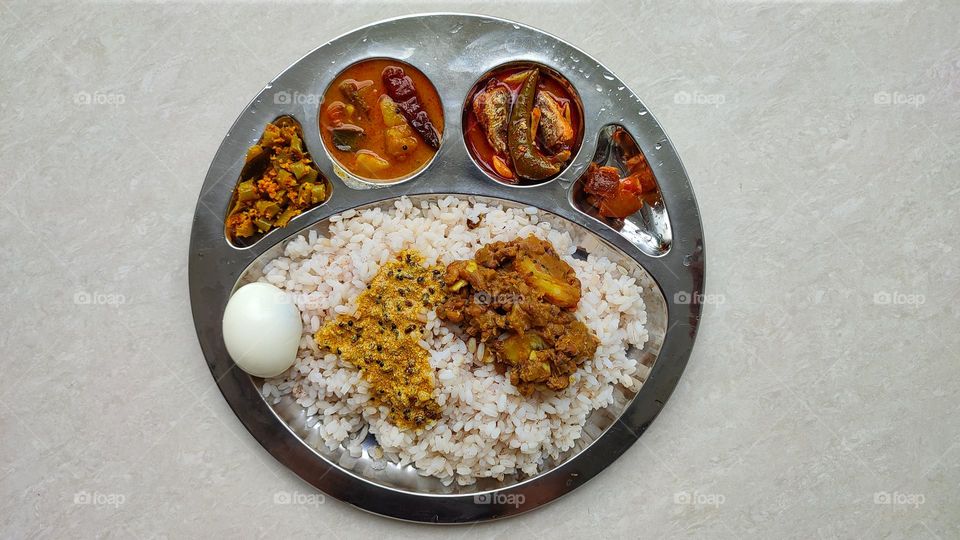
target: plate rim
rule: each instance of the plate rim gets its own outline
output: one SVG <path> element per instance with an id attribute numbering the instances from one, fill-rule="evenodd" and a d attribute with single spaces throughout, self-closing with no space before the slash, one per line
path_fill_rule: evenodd
<path id="1" fill-rule="evenodd" d="M 636 251 L 621 249 L 622 242 L 608 242 L 615 248 L 636 261 L 655 279 L 667 304 L 669 328 L 653 368 L 631 404 L 623 411 L 609 429 L 570 459 L 551 470 L 522 480 L 508 487 L 467 494 L 414 493 L 383 485 L 359 476 L 320 456 L 329 469 L 319 478 L 314 478 L 295 460 L 291 461 L 289 449 L 280 448 L 264 436 L 277 435 L 268 429 L 264 432 L 264 418 L 259 414 L 244 407 L 251 396 L 239 384 L 238 377 L 227 377 L 232 373 L 237 374 L 227 356 L 228 369 L 222 371 L 224 356 L 221 335 L 219 348 L 211 337 L 209 322 L 209 310 L 199 309 L 206 298 L 205 282 L 195 279 L 198 269 L 209 269 L 211 256 L 223 255 L 223 246 L 219 246 L 201 231 L 203 225 L 209 225 L 206 213 L 201 211 L 205 196 L 222 180 L 222 176 L 208 186 L 217 172 L 218 159 L 228 142 L 229 133 L 222 143 L 209 169 L 198 201 L 191 233 L 189 271 L 191 307 L 199 340 L 212 375 L 231 408 L 247 429 L 271 455 L 306 481 L 326 493 L 369 512 L 406 521 L 425 522 L 462 523 L 498 519 L 527 512 L 563 496 L 601 472 L 634 443 L 658 414 L 676 386 L 690 356 L 700 322 L 700 305 L 695 303 L 685 305 L 670 297 L 671 288 L 666 288 L 657 277 L 665 274 L 650 272 L 648 265 L 660 264 L 677 266 L 678 257 L 682 256 L 684 265 L 695 279 L 684 281 L 692 285 L 689 292 L 696 295 L 704 291 L 705 265 L 702 225 L 688 176 L 660 125 L 650 113 L 649 120 L 654 123 L 666 140 L 666 148 L 680 167 L 679 174 L 685 186 L 695 223 L 690 223 L 681 231 L 675 229 L 675 235 L 680 236 L 685 230 L 687 239 L 695 242 L 696 246 L 687 246 L 682 254 L 676 244 L 665 257 L 637 256 Z M 580 54 L 608 73 L 613 74 L 594 59 L 576 47 L 553 35 L 524 24 L 506 19 L 479 15 L 443 12 L 395 17 L 371 23 L 345 33 L 312 50 L 285 69 L 252 99 L 231 128 L 232 133 L 248 111 L 279 81 L 304 61 L 336 42 L 364 31 L 399 22 L 427 18 L 467 18 L 477 21 L 488 21 L 506 25 L 552 39 Z M 251 263 L 267 250 L 284 243 L 297 235 L 334 215 L 363 204 L 349 197 L 339 204 L 324 204 L 310 212 L 310 219 L 304 220 L 274 236 L 271 242 L 264 242 L 268 235 L 252 247 L 239 250 L 231 246 L 227 252 L 238 256 L 240 264 L 232 264 L 231 274 L 239 277 Z M 463 504 L 465 498 L 475 499 L 477 495 L 507 492 L 532 485 L 560 488 L 558 492 L 551 491 L 523 508 L 504 508 L 500 505 L 473 505 L 472 511 Z M 354 479 L 359 479 L 374 492 L 385 491 L 397 498 L 385 504 L 365 504 L 362 497 L 339 496 L 340 481 L 330 486 L 321 481 L 334 469 Z M 577 473 L 561 485 L 547 480 L 558 479 L 565 467 L 598 446 L 605 439 L 611 457 L 597 467 L 588 467 L 585 476 Z M 500 198 L 520 204 L 530 204 L 531 197 L 521 195 L 532 190 L 505 189 L 491 185 L 478 184 L 483 193 L 467 192 L 455 194 L 462 197 L 477 196 Z M 609 231 L 596 229 L 602 223 L 573 208 L 567 208 L 565 212 L 557 212 L 535 205 L 543 211 L 549 212 L 583 227 L 604 241 L 608 241 Z M 389 186 L 368 191 L 366 196 L 384 200 L 396 198 L 398 190 L 414 195 L 426 195 L 422 188 L 397 190 Z M 411 513 L 407 505 L 426 501 L 457 501 L 457 505 L 434 512 L 419 510 Z M 554 180 L 543 185 L 552 187 L 542 190 L 555 197 L 561 193 L 564 203 L 571 183 Z M 585 136 L 579 155 L 586 155 L 592 160 L 595 143 L 588 140 L 592 133 L 584 127 Z M 446 130 L 453 129 L 460 131 L 460 122 L 450 122 L 449 103 L 444 103 Z M 306 442 L 290 431 L 289 426 L 274 417 L 276 423 L 300 444 L 306 446 Z M 641 395 L 648 396 L 655 393 L 657 397 L 641 411 L 638 403 Z M 336 184 L 335 191 L 354 189 L 335 178 L 329 179 Z M 669 332 L 686 328 L 686 339 L 672 338 Z M 316 162 L 323 151 L 310 144 L 311 154 Z M 624 428 L 630 433 L 611 433 L 617 425 Z M 687 322 L 674 321 L 675 315 L 687 315 Z M 462 140 L 462 133 L 453 133 L 451 138 Z M 667 351 L 672 342 L 681 350 Z M 623 419 L 632 411 L 629 426 Z M 430 176 L 429 166 L 420 176 Z M 643 109 L 642 102 L 627 88 Z M 267 405 L 256 391 L 255 398 Z M 222 236 L 222 214 L 218 222 Z M 229 178 L 231 190 L 236 178 Z M 306 129 L 303 118 L 295 116 Z M 654 386 L 656 379 L 664 382 Z M 469 167 L 474 166 L 468 156 Z M 570 164 L 568 172 L 576 167 Z M 670 362 L 664 362 L 666 356 L 670 358 Z M 449 140 L 448 145 L 457 143 Z M 479 73 L 485 71 L 481 66 Z"/>

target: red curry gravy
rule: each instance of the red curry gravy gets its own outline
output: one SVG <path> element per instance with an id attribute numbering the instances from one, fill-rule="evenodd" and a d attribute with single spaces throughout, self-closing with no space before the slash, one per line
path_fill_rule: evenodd
<path id="1" fill-rule="evenodd" d="M 480 167 L 492 177 L 504 183 L 526 185 L 536 184 L 543 180 L 530 180 L 516 174 L 509 155 L 501 156 L 499 166 L 494 161 L 498 154 L 488 140 L 484 127 L 478 118 L 473 105 L 478 94 L 484 91 L 491 79 L 509 89 L 511 106 L 515 103 L 524 81 L 523 74 L 536 66 L 515 64 L 496 69 L 489 75 L 480 80 L 470 93 L 464 107 L 464 137 L 468 151 Z M 569 123 L 575 136 L 570 146 L 571 157 L 576 154 L 582 140 L 582 109 L 568 82 L 560 80 L 553 71 L 539 66 L 540 77 L 537 86 L 537 93 L 546 92 L 562 107 L 569 112 Z M 548 155 L 553 152 L 544 147 L 542 136 L 537 135 L 535 140 L 539 150 Z M 505 175 L 503 165 L 507 167 L 511 176 Z"/>

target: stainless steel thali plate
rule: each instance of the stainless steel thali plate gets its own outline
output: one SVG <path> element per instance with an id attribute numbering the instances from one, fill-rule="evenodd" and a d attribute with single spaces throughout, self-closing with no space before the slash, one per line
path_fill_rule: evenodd
<path id="1" fill-rule="evenodd" d="M 209 169 L 197 205 L 191 236 L 189 270 L 191 303 L 198 337 L 210 371 L 231 407 L 251 434 L 280 462 L 325 493 L 363 509 L 394 518 L 420 522 L 459 523 L 495 519 L 529 511 L 575 489 L 607 467 L 636 441 L 658 414 L 675 387 L 691 353 L 700 318 L 705 269 L 703 234 L 694 194 L 680 160 L 659 124 L 621 80 L 591 57 L 559 39 L 519 23 L 482 16 L 431 13 L 388 20 L 355 30 L 315 49 L 271 81 L 240 115 L 223 141 Z M 310 229 L 325 233 L 330 217 L 349 209 L 391 205 L 398 197 L 432 202 L 448 194 L 508 206 L 533 207 L 556 227 L 571 233 L 582 253 L 607 256 L 632 272 L 644 287 L 650 339 L 641 351 L 632 348 L 627 352 L 650 370 L 637 393 L 621 392 L 616 403 L 589 416 L 582 441 L 556 463 L 546 463 L 537 476 L 483 481 L 471 486 L 444 486 L 436 479 L 419 476 L 411 467 L 375 469 L 365 451 L 361 458 L 350 458 L 343 449 L 314 448 L 303 410 L 293 402 L 267 403 L 258 391 L 263 382 L 237 369 L 225 350 L 220 323 L 226 303 L 236 286 L 257 279 L 264 262 L 280 254 L 287 240 Z M 419 68 L 433 82 L 443 102 L 445 121 L 443 143 L 432 163 L 409 181 L 376 188 L 347 178 L 324 152 L 318 126 L 319 97 L 343 67 L 371 57 L 395 58 Z M 527 188 L 497 183 L 480 170 L 469 156 L 462 135 L 461 117 L 465 98 L 480 77 L 501 64 L 520 61 L 543 64 L 566 77 L 582 98 L 584 141 L 571 163 L 555 180 Z M 224 236 L 224 218 L 248 147 L 257 141 L 265 124 L 284 114 L 299 120 L 308 150 L 333 189 L 329 200 L 247 247 L 235 247 Z M 652 166 L 658 185 L 658 197 L 625 222 L 610 224 L 577 202 L 577 181 L 591 161 L 608 162 L 620 152 L 610 134 L 623 129 Z"/>

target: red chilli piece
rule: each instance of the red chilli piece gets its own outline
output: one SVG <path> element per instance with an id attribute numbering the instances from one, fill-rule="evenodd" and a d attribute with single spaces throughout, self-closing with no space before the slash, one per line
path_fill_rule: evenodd
<path id="1" fill-rule="evenodd" d="M 405 74 L 402 68 L 395 66 L 387 66 L 382 73 L 382 78 L 388 94 L 397 104 L 400 111 L 414 129 L 428 145 L 435 149 L 440 147 L 440 139 L 438 131 L 432 123 L 427 113 L 420 104 L 415 87 L 411 78 Z"/>

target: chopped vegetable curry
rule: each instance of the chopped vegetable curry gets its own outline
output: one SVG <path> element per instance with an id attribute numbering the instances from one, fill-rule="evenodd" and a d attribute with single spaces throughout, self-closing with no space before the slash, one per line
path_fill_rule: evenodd
<path id="1" fill-rule="evenodd" d="M 444 279 L 450 297 L 436 310 L 440 318 L 460 325 L 465 332 L 488 345 L 500 370 L 508 372 L 510 381 L 524 395 L 530 396 L 537 387 L 544 386 L 552 390 L 561 390 L 569 386 L 571 374 L 587 359 L 593 357 L 599 344 L 595 335 L 573 315 L 581 297 L 581 286 L 572 268 L 558 256 L 551 244 L 534 236 L 507 242 L 494 242 L 478 250 L 473 259 L 456 261 L 447 266 Z"/>
<path id="2" fill-rule="evenodd" d="M 343 360 L 359 368 L 363 377 L 370 384 L 373 401 L 390 409 L 388 421 L 403 429 L 424 428 L 440 417 L 440 407 L 434 397 L 434 380 L 428 353 L 419 344 L 425 330 L 425 313 L 444 301 L 446 293 L 440 283 L 443 270 L 440 266 L 424 267 L 422 256 L 414 250 L 400 252 L 396 259 L 384 265 L 357 299 L 357 309 L 353 316 L 342 315 L 322 327 L 314 336 L 317 344 L 334 352 Z"/>
<path id="3" fill-rule="evenodd" d="M 405 177 L 424 167 L 433 157 L 439 147 L 443 129 L 443 114 L 440 98 L 430 81 L 416 68 L 395 60 L 383 59 L 370 59 L 351 65 L 334 80 L 325 94 L 320 116 L 321 138 L 338 163 L 356 176 L 376 181 L 388 181 Z"/>
<path id="4" fill-rule="evenodd" d="M 327 185 L 305 148 L 299 124 L 290 117 L 282 117 L 266 126 L 260 141 L 248 150 L 244 166 L 233 196 L 226 222 L 227 234 L 231 240 L 249 237 L 266 232 L 275 227 L 284 227 L 291 219 L 307 209 L 325 201 L 329 195 Z"/>

